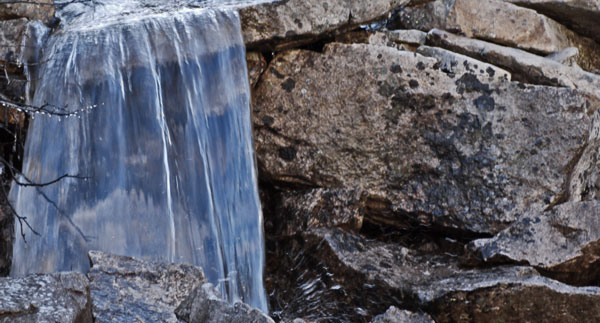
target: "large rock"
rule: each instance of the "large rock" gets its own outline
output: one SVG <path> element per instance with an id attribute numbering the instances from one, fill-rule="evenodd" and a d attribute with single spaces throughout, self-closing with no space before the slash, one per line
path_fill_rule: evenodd
<path id="1" fill-rule="evenodd" d="M 272 319 L 257 309 L 252 308 L 246 304 L 239 302 L 232 305 L 225 301 L 211 283 L 206 283 L 201 286 L 197 287 L 181 304 L 176 310 L 177 316 L 180 320 L 190 323 L 202 323 L 206 322 L 217 323 L 275 323 Z"/>
<path id="2" fill-rule="evenodd" d="M 417 28 L 426 31 L 437 28 L 463 34 L 467 36 L 522 49 L 535 53 L 548 54 L 562 50 L 568 47 L 577 47 L 580 53 L 577 63 L 585 70 L 600 70 L 600 58 L 597 54 L 600 50 L 600 45 L 591 39 L 579 35 L 553 20 L 532 10 L 525 8 L 500 0 L 436 0 L 435 2 L 421 6 L 407 8 L 399 14 L 400 24 L 407 28 Z M 429 16 L 440 16 L 434 19 Z"/>
<path id="3" fill-rule="evenodd" d="M 374 201 L 384 210 L 385 221 L 365 213 L 364 221 L 403 226 L 407 217 L 423 224 L 483 233 L 497 233 L 531 206 L 547 206 L 562 192 L 570 170 L 569 163 L 585 143 L 590 125 L 590 113 L 599 107 L 598 99 L 572 89 L 522 85 L 506 81 L 500 69 L 466 60 L 458 65 L 452 73 L 441 71 L 439 60 L 382 46 L 332 44 L 322 53 L 299 50 L 285 52 L 274 58 L 254 93 L 253 99 L 256 151 L 263 180 L 288 186 L 359 189 L 368 193 L 368 203 Z"/>
<path id="4" fill-rule="evenodd" d="M 90 280 L 91 294 L 93 305 L 93 314 L 95 322 L 132 322 L 136 321 L 151 322 L 178 322 L 174 311 L 187 296 L 197 287 L 206 282 L 202 269 L 194 266 L 183 264 L 170 264 L 146 262 L 129 257 L 111 255 L 96 251 L 89 251 L 89 257 L 93 265 L 88 274 Z"/>
<path id="5" fill-rule="evenodd" d="M 0 322 L 12 323 L 27 322 L 60 322 L 89 323 L 93 322 L 92 316 L 89 283 L 84 274 L 68 272 L 64 273 L 37 275 L 32 275 L 21 278 L 0 278 Z"/>
<path id="6" fill-rule="evenodd" d="M 509 261 L 529 264 L 543 270 L 556 279 L 577 285 L 597 285 L 600 281 L 600 202 L 599 201 L 569 202 L 557 206 L 546 212 L 530 212 L 493 238 L 476 240 L 472 244 L 471 248 L 476 249 L 476 255 L 487 262 L 504 262 Z"/>
<path id="7" fill-rule="evenodd" d="M 593 0 L 505 0 L 521 6 L 529 7 L 564 24 L 573 30 L 581 34 L 592 38 L 600 43 L 600 27 L 598 23 L 600 19 L 600 2 Z"/>
<path id="8" fill-rule="evenodd" d="M 8 0 L 0 0 L 0 20 L 19 18 L 26 18 L 32 20 L 34 19 L 41 20 L 45 23 L 50 22 L 54 17 L 55 11 L 54 0 L 22 0 L 18 1 Z"/>
<path id="9" fill-rule="evenodd" d="M 386 17 L 394 10 L 411 2 L 411 0 L 373 0 L 369 1 L 353 0 L 340 1 L 336 0 L 313 1 L 301 0 L 287 0 L 253 4 L 239 9 L 244 40 L 248 49 L 279 50 L 296 46 L 322 38 L 327 35 L 351 29 L 374 20 Z"/>
<path id="10" fill-rule="evenodd" d="M 303 233 L 299 243 L 294 244 L 303 251 L 288 251 L 297 259 L 292 268 L 285 268 L 292 282 L 297 284 L 294 292 L 312 301 L 308 296 L 315 295 L 329 301 L 327 297 L 336 292 L 343 296 L 344 309 L 362 307 L 350 320 L 357 321 L 362 317 L 356 314 L 362 313 L 364 319 L 381 308 L 390 305 L 414 311 L 424 311 L 432 316 L 436 322 L 492 322 L 496 319 L 507 322 L 548 322 L 558 320 L 569 322 L 585 321 L 600 314 L 600 287 L 576 288 L 544 277 L 531 267 L 519 266 L 507 266 L 483 269 L 461 269 L 457 258 L 445 255 L 422 255 L 398 245 L 363 239 L 353 234 L 342 231 L 320 228 Z M 319 315 L 338 315 L 335 305 L 328 308 L 326 303 L 315 306 L 315 313 L 303 313 L 313 319 Z M 325 271 L 328 275 L 318 276 L 318 271 Z"/>
<path id="11" fill-rule="evenodd" d="M 458 36 L 441 30 L 433 29 L 428 34 L 427 45 L 442 47 L 504 68 L 512 73 L 513 80 L 530 83 L 575 88 L 593 95 L 600 97 L 598 90 L 600 86 L 600 75 L 586 72 L 576 67 L 571 67 L 557 62 L 551 59 L 532 54 L 525 51 L 465 37 Z"/>
<path id="12" fill-rule="evenodd" d="M 5 68 L 9 72 L 13 72 L 17 70 L 19 62 L 18 60 L 20 51 L 22 44 L 22 40 L 27 28 L 27 20 L 26 18 L 12 20 L 0 21 L 0 68 L 4 71 Z"/>

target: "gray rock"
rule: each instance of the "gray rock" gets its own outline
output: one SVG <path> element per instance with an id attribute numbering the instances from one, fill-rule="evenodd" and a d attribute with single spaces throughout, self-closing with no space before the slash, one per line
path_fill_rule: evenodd
<path id="1" fill-rule="evenodd" d="M 575 31 L 581 34 L 594 39 L 600 43 L 600 26 L 597 24 L 600 19 L 600 2 L 592 0 L 504 0 L 515 4 L 533 9 L 560 22 Z"/>
<path id="2" fill-rule="evenodd" d="M 26 29 L 27 19 L 23 18 L 12 20 L 0 21 L 0 68 L 4 71 L 5 66 L 9 72 L 15 72 L 18 68 L 18 60 L 20 51 L 22 44 L 22 39 Z"/>
<path id="3" fill-rule="evenodd" d="M 584 285 L 595 284 L 600 281 L 600 217 L 600 201 L 568 202 L 557 206 L 548 211 L 529 212 L 516 222 L 493 238 L 476 240 L 470 246 L 480 258 L 487 262 L 504 262 L 509 261 L 529 264 L 543 270 L 556 279 L 577 285 Z"/>
<path id="4" fill-rule="evenodd" d="M 24 0 L 20 1 L 0 0 L 0 20 L 19 18 L 26 18 L 32 20 L 34 19 L 41 20 L 45 23 L 50 22 L 54 17 L 55 11 L 54 0 Z"/>
<path id="5" fill-rule="evenodd" d="M 577 66 L 577 59 L 579 55 L 579 50 L 575 47 L 569 47 L 565 49 L 551 54 L 545 57 L 547 58 L 558 62 L 562 64 L 574 67 Z"/>
<path id="6" fill-rule="evenodd" d="M 88 274 L 90 280 L 91 294 L 93 305 L 93 313 L 95 322 L 134 322 L 178 322 L 174 312 L 177 307 L 195 288 L 206 281 L 201 268 L 184 264 L 169 264 L 148 262 L 129 257 L 111 255 L 96 251 L 89 251 L 89 257 L 93 265 Z"/>
<path id="7" fill-rule="evenodd" d="M 500 0 L 436 0 L 435 2 L 427 5 L 407 8 L 399 15 L 402 25 L 406 28 L 414 28 L 426 31 L 434 29 L 441 29 L 464 35 L 471 38 L 476 38 L 545 55 L 562 50 L 568 47 L 577 47 L 580 52 L 577 62 L 580 67 L 589 71 L 600 69 L 600 58 L 597 54 L 600 50 L 600 45 L 591 39 L 579 35 L 553 20 L 532 10 L 525 8 Z M 435 18 L 430 16 L 440 16 Z"/>
<path id="8" fill-rule="evenodd" d="M 201 286 L 197 287 L 181 304 L 176 310 L 177 317 L 185 322 L 194 323 L 212 322 L 215 323 L 244 323 L 248 322 L 257 323 L 275 323 L 272 319 L 257 309 L 254 309 L 243 303 L 237 302 L 232 305 L 223 300 L 219 292 L 210 283 L 206 283 Z"/>
<path id="9" fill-rule="evenodd" d="M 24 322 L 66 322 L 89 323 L 93 321 L 92 316 L 89 283 L 84 274 L 68 272 L 65 273 L 32 275 L 20 278 L 0 278 L 0 322 L 13 323 Z"/>
<path id="10" fill-rule="evenodd" d="M 526 52 L 518 49 L 502 46 L 479 40 L 459 36 L 440 30 L 434 29 L 428 33 L 427 44 L 440 47 L 491 63 L 510 71 L 514 80 L 535 84 L 570 87 L 579 89 L 592 95 L 599 96 L 600 76 L 592 73 L 586 72 L 576 67 L 570 67 L 549 59 Z"/>
<path id="11" fill-rule="evenodd" d="M 392 306 L 383 314 L 379 315 L 375 317 L 372 323 L 434 323 L 434 322 L 429 315 L 420 313 L 415 313 L 408 311 L 399 309 L 393 306 Z"/>
<path id="12" fill-rule="evenodd" d="M 332 0 L 318 1 L 296 0 L 279 1 L 254 4 L 239 9 L 244 40 L 248 49 L 273 50 L 279 50 L 293 47 L 319 39 L 330 33 L 351 29 L 360 25 L 388 16 L 393 10 L 410 3 L 410 0 L 378 0 L 366 1 L 354 0 L 342 1 Z"/>
<path id="13" fill-rule="evenodd" d="M 475 232 L 497 233 L 531 207 L 548 205 L 562 192 L 570 170 L 567 166 L 586 142 L 591 122 L 590 113 L 600 105 L 597 99 L 576 90 L 538 86 L 525 86 L 498 78 L 495 70 L 481 72 L 482 63 L 476 64 L 466 60 L 457 74 L 441 71 L 439 60 L 383 46 L 329 44 L 323 53 L 299 50 L 289 51 L 276 56 L 267 69 L 253 95 L 253 117 L 256 148 L 262 180 L 291 187 L 351 188 L 367 192 L 367 210 L 363 221 L 403 227 L 407 218 L 426 226 L 437 226 Z"/>

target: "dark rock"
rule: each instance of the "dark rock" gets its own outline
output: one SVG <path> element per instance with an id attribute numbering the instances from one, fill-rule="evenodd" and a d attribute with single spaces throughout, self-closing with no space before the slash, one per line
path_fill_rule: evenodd
<path id="1" fill-rule="evenodd" d="M 261 53 L 255 52 L 248 52 L 246 56 L 250 88 L 254 88 L 260 77 L 267 67 L 267 63 L 264 57 Z"/>
<path id="2" fill-rule="evenodd" d="M 61 322 L 88 323 L 93 322 L 92 315 L 89 283 L 84 274 L 68 272 L 69 273 L 46 274 L 32 275 L 20 278 L 0 278 L 0 322 L 13 323 L 24 322 Z"/>
<path id="3" fill-rule="evenodd" d="M 4 0 L 0 0 L 0 20 L 4 20 L 18 18 L 26 18 L 33 21 L 34 19 L 41 20 L 45 23 L 49 23 L 54 17 L 55 11 L 54 0 L 24 0 L 18 1 Z"/>
<path id="4" fill-rule="evenodd" d="M 515 220 L 529 207 L 550 205 L 561 194 L 569 173 L 567 166 L 585 143 L 591 123 L 591 114 L 600 104 L 597 99 L 576 90 L 538 86 L 521 87 L 504 79 L 499 68 L 493 78 L 484 69 L 487 65 L 470 61 L 457 67 L 451 72 L 441 70 L 439 60 L 383 46 L 329 44 L 322 53 L 299 50 L 284 52 L 274 58 L 268 69 L 277 72 L 265 73 L 253 96 L 256 149 L 262 180 L 287 187 L 351 188 L 366 192 L 368 205 L 379 204 L 378 212 L 365 212 L 364 221 L 402 227 L 408 218 L 423 225 L 483 233 L 496 233 Z M 281 87 L 286 80 L 295 80 L 295 86 L 291 93 Z M 294 158 L 282 158 L 281 149 L 294 148 Z M 267 114 L 274 121 L 266 126 L 262 120 Z M 411 80 L 418 82 L 419 86 L 410 86 Z M 543 145 L 535 145 L 541 138 Z"/>
<path id="5" fill-rule="evenodd" d="M 93 305 L 93 314 L 95 322 L 112 322 L 116 321 L 125 322 L 135 321 L 156 322 L 177 322 L 174 311 L 185 298 L 197 287 L 206 281 L 201 268 L 184 264 L 169 264 L 148 262 L 129 257 L 111 255 L 96 251 L 90 251 L 89 255 L 92 265 L 88 275 L 90 280 L 91 294 Z"/>
<path id="6" fill-rule="evenodd" d="M 260 311 L 249 306 L 243 303 L 238 302 L 232 305 L 223 300 L 219 292 L 209 283 L 205 283 L 194 290 L 181 304 L 176 310 L 177 318 L 185 322 L 194 323 L 212 322 L 217 323 L 244 323 L 248 322 L 257 323 L 275 323 L 272 319 Z"/>
<path id="7" fill-rule="evenodd" d="M 372 323 L 435 323 L 428 314 L 415 313 L 408 311 L 399 309 L 393 306 L 391 306 L 385 313 L 377 316 L 373 319 Z"/>

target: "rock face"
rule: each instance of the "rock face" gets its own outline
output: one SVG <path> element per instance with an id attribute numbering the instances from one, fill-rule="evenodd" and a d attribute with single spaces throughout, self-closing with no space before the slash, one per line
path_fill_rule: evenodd
<path id="1" fill-rule="evenodd" d="M 509 261 L 529 264 L 543 270 L 556 279 L 577 285 L 597 285 L 600 281 L 600 202 L 595 201 L 569 202 L 557 206 L 546 212 L 530 212 L 492 239 L 475 240 L 471 247 L 476 250 L 477 256 L 488 262 L 504 262 Z"/>
<path id="2" fill-rule="evenodd" d="M 21 278 L 0 278 L 0 322 L 60 322 L 89 323 L 93 322 L 92 316 L 89 283 L 84 274 L 78 273 L 60 273 L 56 274 L 34 275 Z"/>
<path id="3" fill-rule="evenodd" d="M 41 20 L 46 23 L 50 22 L 54 17 L 55 11 L 54 0 L 26 0 L 20 1 L 0 0 L 0 20 L 4 20 L 18 18 L 26 18 L 32 20 L 36 19 Z"/>
<path id="4" fill-rule="evenodd" d="M 22 43 L 22 38 L 26 29 L 27 19 L 21 17 L 21 19 L 2 21 L 0 21 L 0 68 L 5 66 L 10 70 L 15 70 L 17 67 L 17 62 L 18 54 L 20 51 L 20 46 Z"/>
<path id="5" fill-rule="evenodd" d="M 428 315 L 415 313 L 404 310 L 401 310 L 393 306 L 392 306 L 383 314 L 379 315 L 375 317 L 372 323 L 432 323 L 434 322 Z"/>
<path id="6" fill-rule="evenodd" d="M 600 50 L 600 45 L 591 39 L 579 35 L 553 20 L 532 10 L 500 0 L 436 0 L 435 2 L 420 6 L 410 7 L 402 11 L 399 16 L 399 24 L 406 28 L 415 28 L 427 31 L 434 29 L 440 29 L 462 34 L 468 37 L 480 39 L 521 49 L 540 54 L 550 54 L 572 46 L 578 48 L 581 54 L 577 62 L 584 70 L 595 70 L 600 69 L 600 58 L 597 54 Z"/>
<path id="7" fill-rule="evenodd" d="M 428 33 L 427 44 L 440 47 L 488 62 L 492 62 L 497 65 L 506 69 L 512 73 L 513 79 L 529 83 L 576 88 L 599 97 L 600 75 L 587 72 L 575 67 L 566 66 L 551 59 L 539 56 L 514 48 L 502 46 L 479 40 L 459 36 L 435 29 Z"/>
<path id="8" fill-rule="evenodd" d="M 594 39 L 600 43 L 600 26 L 597 25 L 600 18 L 600 2 L 592 0 L 584 1 L 578 0 L 505 0 L 521 6 L 527 7 L 554 19 L 567 26 L 576 32 Z"/>
<path id="9" fill-rule="evenodd" d="M 254 93 L 253 105 L 257 156 L 263 179 L 283 185 L 328 188 L 359 188 L 367 192 L 370 201 L 377 201 L 386 212 L 385 224 L 392 225 L 408 218 L 423 224 L 483 233 L 497 233 L 530 207 L 548 205 L 561 194 L 569 171 L 568 165 L 585 144 L 591 122 L 590 115 L 598 106 L 598 100 L 575 90 L 523 85 L 506 81 L 505 71 L 464 59 L 453 71 L 443 71 L 439 60 L 382 46 L 330 44 L 323 53 L 297 50 L 282 53 L 274 58 Z M 365 220 L 373 221 L 366 213 Z"/>
<path id="10" fill-rule="evenodd" d="M 93 265 L 88 274 L 90 280 L 91 294 L 93 305 L 93 314 L 95 322 L 112 322 L 116 321 L 125 322 L 139 321 L 150 322 L 178 322 L 174 312 L 177 307 L 195 288 L 206 281 L 201 269 L 192 265 L 155 263 L 147 262 L 128 257 L 110 255 L 96 251 L 89 251 L 89 257 Z"/>
<path id="11" fill-rule="evenodd" d="M 374 20 L 386 17 L 393 10 L 410 3 L 410 0 L 375 0 L 369 1 L 351 0 L 343 1 L 333 0 L 317 1 L 295 0 L 267 2 L 261 4 L 247 6 L 239 9 L 242 26 L 244 40 L 248 49 L 279 50 L 296 46 L 322 38 L 329 34 L 351 29 Z"/>
<path id="12" fill-rule="evenodd" d="M 257 323 L 275 323 L 272 319 L 257 309 L 254 309 L 243 303 L 236 303 L 232 305 L 223 300 L 219 293 L 210 282 L 196 288 L 181 304 L 176 311 L 177 317 L 185 322 L 194 323 L 212 322 L 217 323 L 244 323 L 248 322 Z"/>

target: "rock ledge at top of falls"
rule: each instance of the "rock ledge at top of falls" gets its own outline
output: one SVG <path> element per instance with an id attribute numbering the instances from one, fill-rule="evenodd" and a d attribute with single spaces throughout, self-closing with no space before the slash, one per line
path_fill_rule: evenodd
<path id="1" fill-rule="evenodd" d="M 384 46 L 328 44 L 323 53 L 304 50 L 293 50 L 277 54 L 263 74 L 253 94 L 253 120 L 258 163 L 264 181 L 291 187 L 361 190 L 368 196 L 366 206 L 377 204 L 381 212 L 365 214 L 362 220 L 401 227 L 404 220 L 409 218 L 422 224 L 481 233 L 497 233 L 531 207 L 545 207 L 564 195 L 564 186 L 572 169 L 571 162 L 583 148 L 588 137 L 592 116 L 600 106 L 600 101 L 595 97 L 574 89 L 527 85 L 508 81 L 506 71 L 468 59 L 453 58 L 459 63 L 451 70 L 442 67 L 442 60 Z"/>
<path id="2" fill-rule="evenodd" d="M 302 44 L 312 42 L 329 34 L 344 31 L 388 16 L 392 11 L 408 4 L 422 2 L 413 0 L 372 0 L 368 1 L 356 0 L 323 0 L 319 1 L 309 0 L 281 0 L 245 6 L 239 9 L 244 40 L 248 49 L 277 50 L 293 47 L 297 47 Z"/>
<path id="3" fill-rule="evenodd" d="M 4 0 L 0 0 L 0 20 L 3 20 L 19 18 L 26 18 L 30 20 L 36 19 L 41 20 L 45 23 L 49 23 L 54 17 L 55 11 L 54 0 L 22 0 L 18 1 Z"/>
<path id="4" fill-rule="evenodd" d="M 174 312 L 177 307 L 195 288 L 207 281 L 201 268 L 192 265 L 180 264 L 147 262 L 130 257 L 112 255 L 96 251 L 89 251 L 89 257 L 93 265 L 88 274 L 90 284 L 94 318 L 96 322 L 132 322 L 138 320 L 149 322 L 178 322 Z"/>
<path id="5" fill-rule="evenodd" d="M 0 322 L 4 323 L 49 322 L 66 322 L 89 323 L 93 322 L 92 316 L 89 281 L 82 273 L 66 272 L 64 273 L 32 275 L 20 278 L 14 278 L 10 277 L 0 278 Z"/>

